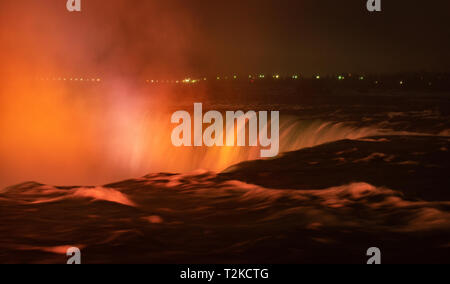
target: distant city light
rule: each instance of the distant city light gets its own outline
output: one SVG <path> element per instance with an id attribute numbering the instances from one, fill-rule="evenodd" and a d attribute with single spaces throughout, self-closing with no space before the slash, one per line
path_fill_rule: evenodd
<path id="1" fill-rule="evenodd" d="M 97 78 L 78 77 L 77 78 L 71 77 L 55 76 L 57 77 L 37 77 L 36 80 L 45 81 L 68 81 L 87 82 L 99 82 L 101 81 L 100 78 L 96 79 Z M 147 81 L 148 83 L 148 80 Z"/>
<path id="2" fill-rule="evenodd" d="M 36 80 L 45 81 L 72 81 L 88 83 L 89 82 L 101 82 L 101 78 L 94 78 L 86 76 L 78 77 L 50 76 L 52 77 L 39 77 L 35 77 Z M 192 84 L 196 84 L 215 78 L 201 77 L 200 76 L 196 79 L 186 78 L 187 79 L 177 80 L 173 79 L 169 80 L 156 80 L 144 79 L 145 83 L 160 83 L 175 84 L 183 83 Z M 276 73 L 268 76 L 267 78 L 274 80 L 289 79 L 296 80 L 301 78 L 300 74 L 294 74 L 286 76 L 281 75 Z M 241 77 L 236 73 L 229 76 L 217 76 L 216 79 L 221 81 L 230 80 L 237 80 Z M 248 77 L 253 84 L 256 80 L 254 79 L 262 79 L 266 78 L 266 75 L 259 73 L 254 74 L 256 75 L 248 75 Z M 338 81 L 349 79 L 351 74 L 345 73 L 347 75 L 335 75 Z M 371 79 L 361 75 L 354 75 L 355 80 L 362 80 L 360 81 Z M 403 87 L 407 85 L 407 81 L 403 80 L 397 80 L 397 85 Z M 379 85 L 383 83 L 378 80 L 368 80 L 372 84 Z M 323 79 L 320 74 L 316 74 L 311 78 L 318 80 Z M 429 81 L 424 82 L 429 86 L 433 86 L 433 83 Z M 426 80 L 423 76 L 421 77 L 417 76 L 417 80 Z M 329 78 L 324 76 L 325 80 Z"/>

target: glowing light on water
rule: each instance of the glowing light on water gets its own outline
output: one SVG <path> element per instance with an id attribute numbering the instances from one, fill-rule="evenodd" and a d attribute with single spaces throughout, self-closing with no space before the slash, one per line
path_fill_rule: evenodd
<path id="1" fill-rule="evenodd" d="M 169 105 L 153 102 L 156 96 L 136 95 L 123 83 L 117 81 L 110 87 L 101 85 L 102 90 L 106 95 L 100 100 L 92 91 L 88 91 L 82 96 L 74 96 L 70 91 L 62 89 L 60 84 L 34 88 L 18 85 L 16 96 L 4 97 L 3 106 L 2 121 L 13 121 L 13 124 L 0 124 L 3 136 L 0 147 L 3 163 L 15 182 L 32 179 L 45 183 L 64 185 L 96 185 L 155 172 L 184 172 L 200 169 L 220 171 L 239 162 L 260 158 L 260 147 L 175 148 L 169 139 L 174 126 L 170 122 L 171 111 L 164 111 Z M 281 117 L 280 126 L 280 153 L 346 138 L 353 139 L 377 134 L 377 130 L 353 128 L 344 124 L 321 122 L 323 121 L 305 122 L 292 117 Z"/>

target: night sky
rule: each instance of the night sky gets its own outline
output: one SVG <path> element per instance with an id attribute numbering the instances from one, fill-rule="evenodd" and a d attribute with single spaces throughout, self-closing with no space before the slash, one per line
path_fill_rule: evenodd
<path id="1" fill-rule="evenodd" d="M 2 1 L 0 5 L 2 56 L 5 60 L 23 61 L 37 73 L 74 73 L 90 72 L 148 76 L 183 76 L 189 74 L 208 75 L 263 72 L 298 73 L 304 74 L 348 72 L 383 73 L 410 71 L 449 71 L 450 61 L 450 3 L 445 0 L 422 1 L 414 0 L 383 0 L 382 13 L 369 13 L 366 9 L 366 0 L 333 1 L 329 0 L 301 0 L 295 1 L 243 0 L 218 1 L 204 0 L 182 1 L 126 1 L 82 0 L 82 13 L 70 13 L 65 9 L 66 1 L 27 1 Z"/>
<path id="2" fill-rule="evenodd" d="M 203 43 L 196 58 L 210 69 L 214 65 L 230 71 L 234 68 L 248 71 L 259 69 L 269 72 L 280 71 L 313 73 L 350 71 L 355 72 L 388 72 L 418 70 L 444 70 L 449 68 L 450 30 L 450 6 L 448 1 L 409 1 L 403 0 L 383 1 L 383 12 L 372 14 L 365 9 L 365 1 L 359 0 L 336 1 L 322 0 L 308 1 L 210 1 L 216 4 L 206 5 L 195 13 L 199 17 L 201 36 Z M 207 64 L 201 54 L 207 54 L 209 49 L 216 55 L 209 58 L 214 64 Z M 217 4 L 226 2 L 231 4 Z"/>

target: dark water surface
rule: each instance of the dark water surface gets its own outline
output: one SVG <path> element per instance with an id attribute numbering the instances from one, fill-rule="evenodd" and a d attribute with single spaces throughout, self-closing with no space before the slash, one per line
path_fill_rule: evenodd
<path id="1" fill-rule="evenodd" d="M 385 95 L 368 94 L 326 99 L 304 97 L 305 103 L 287 103 L 271 107 L 308 123 L 283 138 L 298 143 L 300 150 L 282 154 L 276 159 L 243 162 L 220 173 L 201 170 L 183 174 L 157 173 L 108 185 L 93 187 L 59 187 L 30 182 L 0 190 L 0 263 L 66 263 L 66 248 L 73 246 L 81 247 L 83 263 L 363 263 L 367 261 L 366 252 L 369 247 L 380 247 L 384 263 L 450 263 L 450 150 L 448 99 L 446 95 Z M 268 109 L 269 104 L 263 103 L 247 107 Z"/>

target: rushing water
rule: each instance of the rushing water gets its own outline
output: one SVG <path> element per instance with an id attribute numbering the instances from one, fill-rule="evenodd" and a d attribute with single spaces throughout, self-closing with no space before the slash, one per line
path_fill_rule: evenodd
<path id="1" fill-rule="evenodd" d="M 388 102 L 394 97 L 364 95 L 342 98 L 327 98 L 318 102 L 268 104 L 264 103 L 254 104 L 210 102 L 207 108 L 219 110 L 281 110 L 280 154 L 276 159 L 258 160 L 260 149 L 247 147 L 177 148 L 170 143 L 172 110 L 190 110 L 193 100 L 170 106 L 144 96 L 128 97 L 122 89 L 106 100 L 97 97 L 69 98 L 63 94 L 40 97 L 40 108 L 36 109 L 25 100 L 10 101 L 2 121 L 12 121 L 12 125 L 2 124 L 4 138 L 0 144 L 3 161 L 1 175 L 3 184 L 36 180 L 0 189 L 0 263 L 65 263 L 67 247 L 75 246 L 81 248 L 84 263 L 256 263 L 365 262 L 367 248 L 374 246 L 382 248 L 384 262 L 449 262 L 450 202 L 448 173 L 450 166 L 448 131 L 450 127 L 446 96 L 400 96 L 407 103 L 391 105 L 378 109 L 382 98 Z M 20 110 L 21 116 L 11 110 Z"/>
<path id="2" fill-rule="evenodd" d="M 250 162 L 231 168 L 224 174 L 202 171 L 185 174 L 153 174 L 140 178 L 97 187 L 57 187 L 34 183 L 27 183 L 4 189 L 0 193 L 1 214 L 0 219 L 0 262 L 64 263 L 66 249 L 72 246 L 81 248 L 86 263 L 159 263 L 212 263 L 335 262 L 364 262 L 366 249 L 371 246 L 380 246 L 386 251 L 384 262 L 449 262 L 450 210 L 447 175 L 449 167 L 449 138 L 418 137 L 413 138 L 389 136 L 385 138 L 366 139 L 355 141 L 347 140 L 289 154 L 278 160 Z M 414 149 L 425 143 L 430 151 L 415 154 Z M 442 158 L 442 164 L 436 164 Z M 363 181 L 370 180 L 372 184 Z"/>

